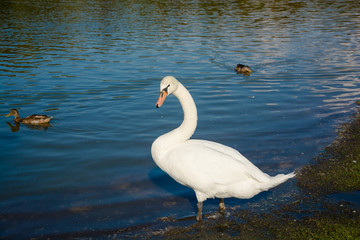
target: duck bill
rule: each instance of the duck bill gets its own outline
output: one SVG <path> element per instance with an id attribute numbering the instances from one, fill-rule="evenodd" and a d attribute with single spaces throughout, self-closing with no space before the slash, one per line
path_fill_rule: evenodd
<path id="1" fill-rule="evenodd" d="M 157 107 L 155 108 L 160 108 L 163 104 L 167 96 L 168 95 L 166 90 L 163 90 L 160 94 L 160 95 L 157 101 L 155 106 Z"/>
<path id="2" fill-rule="evenodd" d="M 12 115 L 10 113 L 5 116 L 8 117 Z"/>

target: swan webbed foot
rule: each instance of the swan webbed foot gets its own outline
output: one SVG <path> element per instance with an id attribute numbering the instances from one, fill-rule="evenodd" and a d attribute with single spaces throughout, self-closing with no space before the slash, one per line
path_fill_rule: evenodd
<path id="1" fill-rule="evenodd" d="M 197 205 L 197 210 L 196 221 L 198 222 L 202 221 L 202 212 L 203 202 L 198 202 Z"/>
<path id="2" fill-rule="evenodd" d="M 222 214 L 226 211 L 225 210 L 224 198 L 220 198 L 219 207 L 220 214 L 221 212 Z"/>

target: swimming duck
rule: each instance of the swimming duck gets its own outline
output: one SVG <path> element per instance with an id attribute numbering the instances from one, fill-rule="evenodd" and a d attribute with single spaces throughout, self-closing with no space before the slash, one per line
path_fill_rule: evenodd
<path id="1" fill-rule="evenodd" d="M 249 66 L 241 64 L 237 64 L 235 68 L 235 71 L 238 73 L 246 74 L 250 74 L 252 71 Z"/>
<path id="2" fill-rule="evenodd" d="M 279 174 L 273 177 L 263 172 L 242 155 L 236 150 L 227 146 L 215 142 L 204 140 L 190 139 L 195 131 L 197 124 L 197 109 L 194 101 L 188 90 L 176 79 L 171 76 L 164 77 L 160 84 L 160 95 L 156 104 L 157 109 L 162 106 L 167 96 L 171 94 L 175 95 L 180 102 L 184 113 L 184 119 L 181 125 L 177 128 L 165 134 L 158 137 L 153 143 L 151 149 L 152 158 L 158 166 L 180 184 L 190 187 L 194 190 L 198 202 L 197 209 L 196 220 L 201 222 L 203 202 L 208 198 L 220 198 L 219 209 L 223 213 L 225 209 L 224 198 L 233 197 L 243 199 L 248 199 L 263 191 L 265 191 L 282 183 L 295 176 L 294 172 L 287 174 Z"/>
<path id="3" fill-rule="evenodd" d="M 35 125 L 40 124 L 45 124 L 49 122 L 52 117 L 49 117 L 45 115 L 39 115 L 37 114 L 31 115 L 25 118 L 20 118 L 18 111 L 15 109 L 11 109 L 10 112 L 6 117 L 8 117 L 12 115 L 15 117 L 15 122 L 20 122 L 26 124 L 31 124 Z"/>

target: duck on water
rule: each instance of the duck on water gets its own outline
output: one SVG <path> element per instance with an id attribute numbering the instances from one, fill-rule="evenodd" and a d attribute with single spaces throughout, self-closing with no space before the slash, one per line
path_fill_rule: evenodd
<path id="1" fill-rule="evenodd" d="M 35 114 L 28 116 L 24 118 L 20 118 L 19 113 L 17 110 L 18 109 L 11 109 L 10 112 L 6 117 L 12 116 L 13 114 L 14 118 L 15 116 L 14 121 L 18 123 L 20 122 L 26 124 L 34 125 L 45 124 L 49 123 L 49 122 L 52 117 L 51 117 L 44 115 Z"/>
<path id="2" fill-rule="evenodd" d="M 241 74 L 239 73 L 246 75 L 250 75 L 250 74 L 252 71 L 250 67 L 246 65 L 241 64 L 237 64 L 234 70 L 238 73 Z"/>

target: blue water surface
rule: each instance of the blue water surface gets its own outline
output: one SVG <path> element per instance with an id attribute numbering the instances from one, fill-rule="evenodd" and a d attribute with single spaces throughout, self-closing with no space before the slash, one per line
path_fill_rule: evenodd
<path id="1" fill-rule="evenodd" d="M 255 1 L 130 1 L 64 0 L 56 1 L 2 0 L 0 7 L 0 238 L 17 239 L 52 236 L 56 239 L 71 233 L 114 230 L 157 222 L 158 218 L 171 216 L 177 219 L 195 215 L 196 199 L 192 190 L 177 184 L 156 166 L 151 157 L 150 150 L 151 144 L 158 136 L 171 130 L 181 124 L 183 113 L 176 97 L 170 96 L 160 110 L 155 108 L 161 79 L 168 75 L 174 76 L 189 89 L 198 107 L 198 127 L 193 138 L 212 140 L 235 148 L 268 174 L 288 173 L 305 165 L 336 137 L 336 126 L 348 119 L 356 107 L 355 101 L 360 99 L 360 4 L 356 1 Z M 234 208 L 263 210 L 285 201 L 296 191 L 296 180 L 292 179 L 284 184 L 251 200 L 231 199 L 225 202 Z M 5 118 L 11 108 L 18 109 L 22 117 L 37 113 L 52 116 L 51 125 L 44 128 L 22 125 L 16 127 L 12 117 Z M 236 74 L 233 69 L 237 63 L 249 65 L 254 71 L 250 76 Z M 217 201 L 207 201 L 204 206 L 204 214 L 217 211 Z"/>

